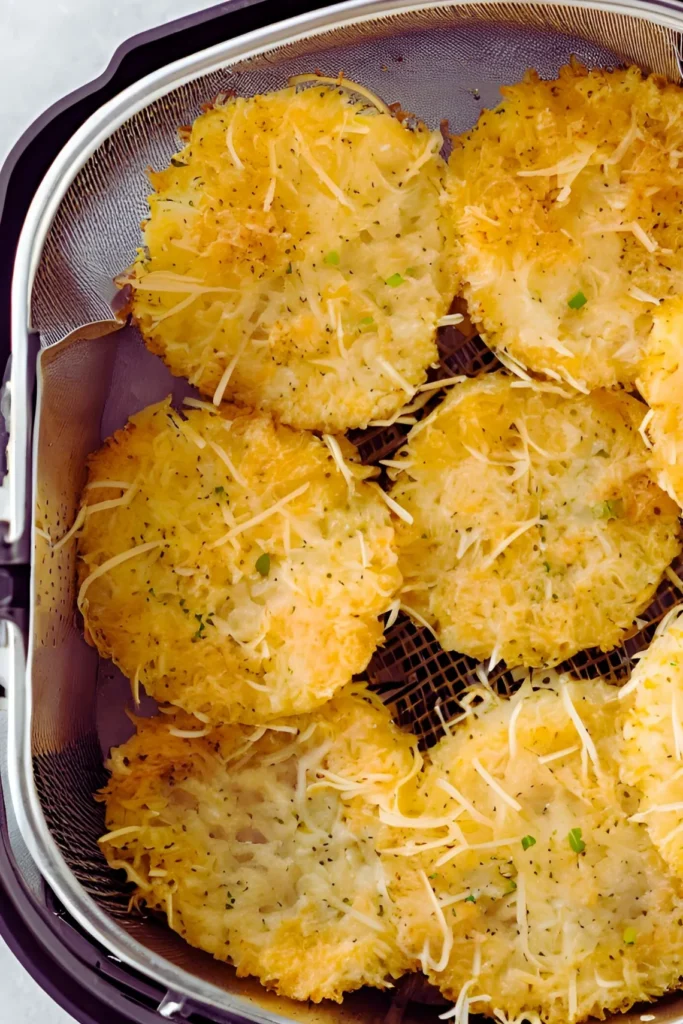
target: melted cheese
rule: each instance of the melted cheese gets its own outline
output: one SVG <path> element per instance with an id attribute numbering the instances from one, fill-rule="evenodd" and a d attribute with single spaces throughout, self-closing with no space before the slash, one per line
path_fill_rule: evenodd
<path id="1" fill-rule="evenodd" d="M 552 665 L 587 647 L 609 650 L 620 642 L 650 600 L 668 564 L 680 549 L 677 507 L 654 482 L 649 455 L 638 432 L 643 405 L 629 395 L 599 390 L 587 396 L 565 396 L 546 386 L 524 383 L 522 387 L 501 371 L 455 385 L 441 405 L 415 427 L 388 471 L 394 482 L 390 497 L 403 512 L 397 526 L 399 564 L 405 580 L 401 602 L 416 622 L 430 624 L 443 646 L 495 664 L 538 666 Z"/>
<path id="2" fill-rule="evenodd" d="M 111 865 L 123 869 L 137 888 L 134 901 L 166 913 L 169 925 L 191 944 L 235 965 L 238 976 L 255 975 L 270 989 L 299 1000 L 341 999 L 343 994 L 366 984 L 384 989 L 412 965 L 397 947 L 393 906 L 386 893 L 374 844 L 378 823 L 373 805 L 390 797 L 394 787 L 410 768 L 412 741 L 393 726 L 387 710 L 360 685 L 343 692 L 315 714 L 260 731 L 257 739 L 243 726 L 223 726 L 206 734 L 196 731 L 196 721 L 181 711 L 171 729 L 163 717 L 136 720 L 136 735 L 110 753 L 110 782 L 99 798 L 105 801 L 108 831 L 99 843 Z M 300 765 L 313 778 L 326 772 L 366 780 L 363 796 L 345 796 L 310 785 L 300 804 L 295 790 Z"/>
<path id="3" fill-rule="evenodd" d="M 521 83 L 503 88 L 503 105 L 483 112 L 475 128 L 456 140 L 449 165 L 449 191 L 456 234 L 456 267 L 462 276 L 469 312 L 492 347 L 536 372 L 556 375 L 580 390 L 635 382 L 640 354 L 659 302 L 683 291 L 683 239 L 680 200 L 683 170 L 671 156 L 683 150 L 683 92 L 656 75 L 645 77 L 639 68 L 588 71 L 576 63 L 562 69 L 558 80 L 544 81 L 530 71 Z"/>
<path id="4" fill-rule="evenodd" d="M 383 634 L 379 617 L 390 609 L 400 583 L 391 517 L 375 488 L 364 481 L 370 472 L 359 464 L 355 449 L 344 439 L 334 440 L 333 453 L 315 436 L 275 425 L 268 417 L 225 407 L 220 413 L 188 408 L 185 421 L 165 402 L 144 410 L 90 458 L 90 483 L 129 476 L 125 499 L 92 504 L 97 489 L 87 486 L 79 516 L 79 602 L 89 636 L 103 656 L 112 657 L 122 671 L 150 694 L 206 716 L 206 722 L 257 721 L 318 706 L 365 667 Z M 351 491 L 334 455 L 337 451 L 354 483 Z"/>
<path id="5" fill-rule="evenodd" d="M 518 693 L 461 724 L 431 750 L 431 762 L 405 811 L 426 824 L 422 831 L 386 823 L 379 841 L 390 896 L 397 906 L 398 941 L 405 954 L 419 959 L 430 980 L 456 1007 L 446 1015 L 460 1020 L 469 1001 L 481 1000 L 481 1010 L 499 1020 L 568 1024 L 628 1009 L 634 1003 L 655 998 L 678 983 L 683 964 L 679 922 L 683 913 L 683 883 L 673 876 L 653 846 L 645 827 L 632 819 L 638 800 L 619 783 L 619 751 L 614 739 L 625 711 L 613 688 L 597 680 L 582 683 L 567 680 L 526 682 Z M 596 752 L 602 771 L 585 773 L 580 758 L 555 759 L 575 742 L 578 716 L 583 743 Z M 459 812 L 458 825 L 465 838 L 449 833 L 447 820 L 455 802 Z M 511 753 L 509 741 L 510 719 L 523 702 L 524 713 L 516 719 L 516 743 Z"/>
<path id="6" fill-rule="evenodd" d="M 537 666 L 552 665 L 582 648 L 598 646 L 606 650 L 618 643 L 650 599 L 667 565 L 680 549 L 678 517 L 674 503 L 656 486 L 638 429 L 642 416 L 640 403 L 628 395 L 599 391 L 587 396 L 564 397 L 545 387 L 518 387 L 502 372 L 456 385 L 438 408 L 414 429 L 390 473 L 395 479 L 390 496 L 405 513 L 397 526 L 399 563 L 405 582 L 401 600 L 418 622 L 426 622 L 435 630 L 442 645 L 497 664 Z"/>
<path id="7" fill-rule="evenodd" d="M 151 174 L 150 216 L 144 229 L 144 244 L 129 274 L 133 314 L 149 347 L 219 405 L 224 396 L 275 414 L 290 425 L 336 432 L 395 414 L 426 377 L 427 368 L 436 358 L 435 331 L 457 288 L 451 261 L 451 230 L 443 205 L 445 165 L 439 154 L 443 137 L 421 125 L 405 126 L 362 88 L 323 79 L 306 89 L 288 89 L 251 98 L 230 98 L 203 112 L 193 124 L 188 142 L 166 169 Z"/>

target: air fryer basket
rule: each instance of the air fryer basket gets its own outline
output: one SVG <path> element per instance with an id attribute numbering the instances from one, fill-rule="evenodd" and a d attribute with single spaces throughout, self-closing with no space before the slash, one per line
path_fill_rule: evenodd
<path id="1" fill-rule="evenodd" d="M 15 300 L 22 304 L 21 281 L 30 285 L 30 325 L 41 337 L 34 474 L 34 552 L 32 625 L 25 687 L 15 687 L 13 793 L 26 839 L 48 881 L 77 920 L 122 960 L 165 983 L 181 1004 L 185 995 L 251 1020 L 382 1020 L 391 997 L 363 991 L 334 1008 L 299 1005 L 266 993 L 257 984 L 236 979 L 232 969 L 189 947 L 155 919 L 126 914 L 129 894 L 120 874 L 108 869 L 96 840 L 104 832 L 103 809 L 91 796 L 104 781 L 103 754 L 130 733 L 128 682 L 84 644 L 74 612 L 74 545 L 52 552 L 44 534 L 58 539 L 72 523 L 84 477 L 84 457 L 132 413 L 172 392 L 177 401 L 193 391 L 146 351 L 135 327 L 112 331 L 113 279 L 134 257 L 149 189 L 145 167 L 164 165 L 178 147 L 176 128 L 196 117 L 202 103 L 229 88 L 246 95 L 284 85 L 290 75 L 312 69 L 357 80 L 435 126 L 446 117 L 453 132 L 472 126 L 482 108 L 497 103 L 499 85 L 518 80 L 529 66 L 550 78 L 573 54 L 589 65 L 613 66 L 631 61 L 680 82 L 679 48 L 683 14 L 665 3 L 491 3 L 365 3 L 357 1 L 293 21 L 291 28 L 255 33 L 253 39 L 233 41 L 158 73 L 132 93 L 95 115 L 72 159 L 83 164 L 77 174 L 67 162 L 43 214 L 44 244 L 39 221 L 23 250 L 25 266 Z M 400 724 L 415 731 L 428 747 L 439 735 L 440 717 L 456 714 L 458 693 L 476 679 L 473 659 L 443 651 L 429 633 L 400 616 L 369 666 L 369 678 Z M 632 656 L 647 645 L 660 618 L 682 595 L 666 579 L 631 639 L 608 655 L 586 650 L 565 665 L 579 676 L 622 679 L 630 669 Z M 458 328 L 441 329 L 439 376 L 486 371 L 499 365 L 466 321 Z M 398 426 L 353 433 L 365 462 L 376 462 L 396 450 L 407 430 Z M 683 996 L 654 1009 L 658 1022 L 683 1020 Z M 500 666 L 490 681 L 506 692 L 515 686 L 513 676 Z M 98 327 L 61 341 L 93 321 L 106 321 Z M 419 1020 L 440 1010 L 421 1007 Z M 153 713 L 152 701 L 143 704 L 143 713 Z"/>

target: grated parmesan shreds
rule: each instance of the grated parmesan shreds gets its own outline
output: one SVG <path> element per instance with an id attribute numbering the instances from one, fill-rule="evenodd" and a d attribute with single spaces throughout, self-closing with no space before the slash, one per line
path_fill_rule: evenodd
<path id="1" fill-rule="evenodd" d="M 455 385 L 442 403 L 409 433 L 405 447 L 391 460 L 391 500 L 396 503 L 399 564 L 405 580 L 402 601 L 418 624 L 430 624 L 442 646 L 488 663 L 490 672 L 501 659 L 509 666 L 550 667 L 584 648 L 612 649 L 629 633 L 642 610 L 649 604 L 664 571 L 681 546 L 677 507 L 656 484 L 649 456 L 638 431 L 643 419 L 643 404 L 622 392 L 596 391 L 587 396 L 562 394 L 533 382 L 521 388 L 504 372 L 495 372 Z"/>
<path id="2" fill-rule="evenodd" d="M 321 77 L 316 87 L 300 89 L 297 85 L 259 96 L 223 98 L 196 118 L 186 145 L 167 168 L 151 173 L 150 215 L 143 230 L 144 245 L 132 268 L 132 312 L 149 348 L 163 357 L 174 373 L 185 376 L 217 405 L 226 399 L 275 414 L 281 422 L 334 434 L 393 416 L 426 378 L 427 368 L 436 360 L 436 325 L 447 311 L 456 286 L 452 263 L 452 231 L 443 203 L 446 166 L 439 152 L 443 136 L 421 124 L 406 125 L 364 87 Z"/>
<path id="3" fill-rule="evenodd" d="M 449 163 L 448 191 L 457 239 L 457 268 L 462 277 L 469 315 L 485 334 L 490 347 L 534 372 L 556 374 L 580 390 L 635 383 L 640 355 L 661 297 L 683 292 L 683 233 L 672 175 L 678 175 L 678 155 L 683 149 L 683 98 L 679 87 L 633 67 L 612 71 L 587 69 L 573 61 L 555 80 L 544 81 L 532 70 L 519 83 L 502 88 L 503 102 L 496 110 L 484 110 L 474 128 L 456 140 Z"/>
<path id="4" fill-rule="evenodd" d="M 413 965 L 397 946 L 394 909 L 378 869 L 375 839 L 380 823 L 367 809 L 390 798 L 412 766 L 412 741 L 395 727 L 386 708 L 361 685 L 354 683 L 313 715 L 264 726 L 251 733 L 249 727 L 221 725 L 206 736 L 192 716 L 179 712 L 170 731 L 163 718 L 137 719 L 135 736 L 110 752 L 110 782 L 98 797 L 106 803 L 107 832 L 98 842 L 110 864 L 125 870 L 149 909 L 165 912 L 169 925 L 191 944 L 235 965 L 239 976 L 254 975 L 277 993 L 301 1000 L 342 999 L 343 994 L 365 985 L 385 988 Z M 333 777 L 365 778 L 362 795 L 310 788 L 297 794 L 298 767 L 312 775 L 329 771 Z"/>
<path id="5" fill-rule="evenodd" d="M 442 1019 L 465 1020 L 469 1002 L 505 1021 L 533 1020 L 543 1024 L 572 1024 L 626 1010 L 637 1001 L 653 999 L 677 984 L 683 961 L 679 922 L 683 908 L 683 882 L 670 873 L 651 842 L 647 829 L 632 818 L 633 796 L 619 782 L 620 750 L 614 738 L 623 720 L 624 704 L 614 699 L 614 688 L 598 680 L 579 682 L 563 677 L 542 682 L 527 680 L 513 697 L 478 713 L 475 719 L 456 727 L 432 749 L 418 788 L 402 808 L 415 827 L 387 819 L 379 843 L 389 894 L 397 909 L 399 946 L 421 964 L 429 979 L 454 1006 Z M 582 744 L 593 751 L 602 771 L 585 774 L 581 757 L 566 757 L 559 766 L 551 762 L 576 745 L 578 708 Z M 458 833 L 450 832 L 446 820 L 456 798 Z M 516 712 L 515 742 L 510 746 L 510 720 Z M 502 803 L 501 791 L 515 802 L 514 812 Z"/>
<path id="6" fill-rule="evenodd" d="M 330 449 L 313 435 L 275 424 L 269 417 L 224 406 L 217 411 L 188 407 L 183 425 L 167 400 L 140 413 L 89 460 L 92 480 L 119 480 L 124 471 L 137 481 L 120 499 L 97 503 L 98 490 L 86 487 L 79 516 L 79 602 L 89 634 L 103 656 L 111 657 L 132 681 L 136 700 L 141 686 L 152 696 L 207 715 L 206 725 L 234 720 L 255 722 L 319 706 L 365 667 L 383 634 L 379 616 L 392 610 L 400 585 L 391 515 L 373 486 L 352 445 L 341 436 Z M 335 456 L 339 457 L 354 481 L 352 492 Z"/>

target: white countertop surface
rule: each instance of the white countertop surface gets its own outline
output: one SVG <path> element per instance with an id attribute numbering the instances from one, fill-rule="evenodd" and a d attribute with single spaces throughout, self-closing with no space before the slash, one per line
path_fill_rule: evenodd
<path id="1" fill-rule="evenodd" d="M 212 0 L 0 0 L 0 165 L 21 134 L 40 113 L 61 97 L 96 77 L 103 71 L 119 44 L 142 31 L 212 5 Z M 36 984 L 0 940 L 0 1024 L 69 1024 L 73 1019 L 57 1006 Z"/>

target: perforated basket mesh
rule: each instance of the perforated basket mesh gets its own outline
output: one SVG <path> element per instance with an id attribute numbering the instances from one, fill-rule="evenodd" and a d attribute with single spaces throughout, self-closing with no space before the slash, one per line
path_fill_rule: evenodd
<path id="1" fill-rule="evenodd" d="M 433 6 L 345 26 L 212 71 L 155 101 L 117 128 L 91 157 L 63 198 L 43 251 L 32 298 L 32 320 L 43 345 L 37 512 L 52 536 L 60 536 L 72 520 L 83 481 L 85 455 L 135 411 L 173 390 L 178 398 L 184 389 L 143 346 L 133 327 L 103 340 L 54 345 L 85 323 L 111 317 L 112 279 L 131 262 L 139 241 L 139 221 L 146 215 L 147 165 L 163 166 L 178 147 L 176 127 L 195 118 L 203 102 L 229 87 L 244 95 L 283 86 L 289 75 L 316 68 L 331 76 L 342 71 L 436 126 L 444 116 L 456 132 L 475 122 L 481 108 L 497 103 L 499 85 L 518 80 L 530 65 L 549 78 L 574 54 L 589 65 L 612 66 L 630 61 L 679 81 L 678 34 L 635 16 L 560 4 L 486 3 Z M 73 558 L 65 547 L 55 556 L 38 540 L 35 577 L 38 606 L 34 610 L 34 652 L 31 680 L 34 708 L 34 768 L 40 801 L 49 827 L 78 883 L 140 940 L 184 968 L 230 989 L 238 984 L 225 968 L 219 979 L 209 959 L 177 942 L 163 928 L 123 916 L 129 896 L 121 877 L 107 868 L 95 842 L 104 829 L 102 807 L 92 801 L 92 791 L 103 783 L 102 753 L 131 730 L 123 714 L 128 685 L 106 666 L 97 669 L 74 624 Z M 443 651 L 430 633 L 400 616 L 369 665 L 368 676 L 401 725 L 417 733 L 427 748 L 441 734 L 437 703 L 446 718 L 458 712 L 458 694 L 475 680 L 475 661 L 461 654 Z M 630 640 L 610 653 L 583 651 L 561 667 L 587 678 L 603 676 L 618 682 L 629 672 L 633 655 L 647 645 L 658 621 L 680 596 L 666 579 Z M 432 376 L 473 375 L 500 367 L 466 320 L 462 326 L 439 331 L 440 366 Z M 350 434 L 367 463 L 390 457 L 403 441 L 408 428 L 399 425 Z M 514 675 L 499 665 L 489 681 L 504 693 L 515 687 Z M 292 1007 L 282 1003 L 280 1013 L 296 1015 Z"/>

